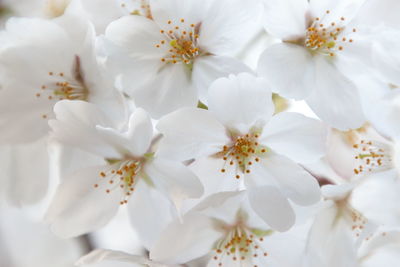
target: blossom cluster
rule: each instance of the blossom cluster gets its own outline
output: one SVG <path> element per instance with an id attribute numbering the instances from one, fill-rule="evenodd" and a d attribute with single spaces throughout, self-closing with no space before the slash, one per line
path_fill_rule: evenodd
<path id="1" fill-rule="evenodd" d="M 130 224 L 149 255 L 136 255 L 104 248 L 95 250 L 76 261 L 78 266 L 148 266 L 152 267 L 197 266 L 366 267 L 397 266 L 400 259 L 400 183 L 399 178 L 400 98 L 400 21 L 394 0 L 50 0 L 33 2 L 42 10 L 8 18 L 0 35 L 0 197 L 2 204 L 20 207 L 30 206 L 49 198 L 42 221 L 58 237 L 68 239 L 93 233 L 105 226 L 122 210 L 128 211 Z M 299 102 L 308 109 L 308 116 L 290 107 Z"/>

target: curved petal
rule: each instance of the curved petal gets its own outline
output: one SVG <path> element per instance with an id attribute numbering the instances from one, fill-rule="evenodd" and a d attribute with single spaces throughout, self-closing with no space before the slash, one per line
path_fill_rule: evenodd
<path id="1" fill-rule="evenodd" d="M 196 175 L 190 171 L 188 167 L 179 162 L 169 160 L 158 157 L 145 165 L 144 170 L 145 174 L 148 176 L 158 189 L 165 193 L 174 203 L 178 210 L 180 209 L 182 201 L 187 198 L 199 198 L 203 193 L 203 187 Z"/>
<path id="2" fill-rule="evenodd" d="M 250 203 L 255 212 L 267 223 L 270 227 L 279 231 L 286 231 L 290 229 L 295 222 L 295 214 L 289 202 L 288 201 L 277 188 L 270 186 L 261 186 L 263 187 L 253 188 L 249 189 L 249 194 L 248 195 Z"/>
<path id="3" fill-rule="evenodd" d="M 162 40 L 164 39 L 159 27 L 154 21 L 142 16 L 131 16 L 125 16 L 111 23 L 107 28 L 105 34 L 106 38 L 121 48 L 126 52 L 127 56 L 145 59 L 157 59 L 159 62 L 166 50 L 162 49 L 157 49 L 156 45 Z"/>
<path id="4" fill-rule="evenodd" d="M 260 76 L 265 77 L 271 84 L 272 90 L 287 98 L 302 99 L 306 98 L 315 88 L 313 84 L 315 72 L 315 64 L 312 55 L 303 47 L 298 45 L 286 43 L 279 43 L 269 47 L 261 54 L 258 64 L 258 72 Z"/>
<path id="5" fill-rule="evenodd" d="M 400 111 L 400 90 L 396 89 L 388 93 L 383 97 L 377 101 L 375 100 L 376 105 L 371 107 L 369 113 L 369 119 L 375 128 L 381 133 L 391 138 L 398 139 L 400 136 L 400 126 L 398 122 L 398 115 Z"/>
<path id="6" fill-rule="evenodd" d="M 65 100 L 57 103 L 54 108 L 54 111 L 56 115 L 56 120 L 49 121 L 49 124 L 52 130 L 52 137 L 60 142 L 75 146 L 93 153 L 101 155 L 107 158 L 114 158 L 120 155 L 116 148 L 105 141 L 103 137 L 99 133 L 96 127 L 98 125 L 111 126 L 112 124 L 99 108 L 93 104 L 81 101 L 69 101 Z"/>
<path id="7" fill-rule="evenodd" d="M 252 70 L 248 67 L 242 63 L 238 60 L 234 58 L 223 56 L 208 55 L 196 59 L 193 66 L 192 79 L 194 85 L 198 91 L 200 99 L 203 103 L 207 104 L 207 92 L 211 84 L 217 79 L 221 77 L 227 77 L 231 74 L 238 74 L 244 72 L 252 73 Z"/>
<path id="8" fill-rule="evenodd" d="M 272 94 L 266 81 L 262 78 L 256 78 L 256 77 L 246 73 L 242 73 L 237 76 L 231 75 L 227 78 L 221 78 L 215 81 L 210 87 L 208 96 L 209 104 L 209 109 L 221 123 L 229 128 L 240 129 L 244 126 L 248 129 L 252 127 L 257 121 L 268 121 L 272 115 L 275 108 L 272 99 Z"/>
<path id="9" fill-rule="evenodd" d="M 151 248 L 159 238 L 164 228 L 176 218 L 176 210 L 171 203 L 171 201 L 161 192 L 157 188 L 148 186 L 144 181 L 139 181 L 135 188 L 135 192 L 132 195 L 128 203 L 129 220 L 138 235 L 142 245 L 147 249 Z"/>
<path id="10" fill-rule="evenodd" d="M 224 221 L 226 223 L 235 222 L 237 213 L 244 201 L 245 191 L 227 191 L 225 192 L 220 192 L 213 194 L 209 196 L 203 200 L 190 211 L 195 211 L 213 218 Z"/>
<path id="11" fill-rule="evenodd" d="M 153 136 L 153 125 L 150 117 L 146 111 L 138 107 L 131 116 L 129 122 L 128 131 L 128 135 L 130 142 L 131 152 L 135 155 L 139 156 L 145 154 L 148 150 L 150 146 Z"/>
<path id="12" fill-rule="evenodd" d="M 92 265 L 103 262 L 108 262 L 108 266 L 114 266 L 119 263 L 123 266 L 140 266 L 145 265 L 151 267 L 165 267 L 165 265 L 153 262 L 143 256 L 132 255 L 124 252 L 111 250 L 97 249 L 80 258 L 75 264 L 76 266 Z"/>
<path id="13" fill-rule="evenodd" d="M 316 90 L 306 99 L 306 101 L 313 111 L 325 122 L 336 128 L 343 130 L 351 129 L 360 127 L 365 121 L 360 98 L 358 91 L 355 85 L 347 78 L 330 62 L 326 59 L 319 56 L 316 60 L 315 86 Z"/>
<path id="14" fill-rule="evenodd" d="M 245 1 L 237 0 L 221 0 L 217 1 L 212 1 L 211 5 L 205 16 L 204 20 L 201 23 L 199 43 L 199 46 L 209 53 L 216 55 L 235 56 L 240 50 L 245 49 L 249 42 L 249 33 L 253 32 L 254 35 L 255 33 L 254 29 L 259 25 L 259 18 L 261 15 L 262 6 L 261 1 L 255 0 L 249 0 Z"/>
<path id="15" fill-rule="evenodd" d="M 230 141 L 225 132 L 225 128 L 209 111 L 202 109 L 188 108 L 184 108 L 167 115 L 160 119 L 156 127 L 164 136 L 160 144 L 159 155 L 175 159 L 186 160 L 211 155 L 220 151 L 223 145 Z"/>
<path id="16" fill-rule="evenodd" d="M 99 135 L 101 135 L 110 145 L 114 147 L 124 155 L 126 150 L 126 152 L 133 156 L 142 157 L 149 149 L 152 140 L 153 134 L 153 127 L 151 119 L 145 110 L 138 108 L 132 114 L 129 121 L 128 129 L 124 132 L 111 128 L 107 128 L 100 126 L 96 126 Z"/>
<path id="17" fill-rule="evenodd" d="M 170 224 L 162 233 L 159 240 L 151 250 L 150 253 L 150 258 L 159 261 L 169 263 L 185 263 L 193 259 L 195 259 L 205 255 L 212 251 L 214 244 L 222 234 L 214 230 L 214 220 L 196 213 L 190 213 L 183 217 L 183 223 L 176 221 Z M 180 242 L 176 242 L 178 236 Z"/>
<path id="18" fill-rule="evenodd" d="M 117 1 L 101 0 L 78 0 L 76 1 L 63 1 L 66 2 L 71 2 L 67 7 L 65 11 L 66 14 L 71 13 L 69 14 L 79 15 L 79 17 L 87 18 L 92 22 L 96 29 L 97 34 L 103 34 L 107 26 L 113 21 L 123 16 L 123 11 L 121 7 Z"/>
<path id="19" fill-rule="evenodd" d="M 260 143 L 264 144 L 278 153 L 286 156 L 296 162 L 303 163 L 310 163 L 315 161 L 322 157 L 326 152 L 328 128 L 321 122 L 317 120 L 305 117 L 304 115 L 296 113 L 285 112 L 274 115 L 264 128 L 262 135 L 260 138 Z"/>
<path id="20" fill-rule="evenodd" d="M 98 174 L 108 169 L 105 165 L 81 170 L 64 179 L 58 189 L 46 214 L 46 221 L 51 224 L 51 230 L 57 235 L 64 238 L 72 237 L 96 230 L 108 223 L 117 212 L 119 207 L 122 196 L 122 191 L 117 188 L 108 194 L 105 189 L 108 185 L 105 181 L 101 181 Z M 100 186 L 97 188 L 93 187 L 96 183 Z"/>
<path id="21" fill-rule="evenodd" d="M 196 106 L 198 101 L 197 93 L 192 83 L 190 75 L 190 69 L 180 63 L 176 64 L 168 63 L 161 68 L 157 69 L 149 75 L 143 76 L 142 81 L 138 83 L 137 80 L 133 80 L 127 75 L 122 76 L 123 87 L 128 95 L 132 96 L 136 105 L 145 109 L 154 118 L 158 118 L 181 107 Z M 141 68 L 139 64 L 135 66 Z"/>
<path id="22" fill-rule="evenodd" d="M 317 180 L 301 167 L 289 159 L 283 156 L 272 153 L 269 153 L 265 159 L 262 159 L 262 163 L 267 171 L 275 178 L 275 180 L 280 187 L 283 194 L 289 198 L 297 204 L 305 206 L 317 203 L 320 199 L 321 192 Z"/>
<path id="23" fill-rule="evenodd" d="M 170 25 L 167 21 L 171 21 L 174 26 L 178 23 L 183 19 L 190 24 L 197 24 L 202 21 L 203 21 L 206 15 L 210 10 L 214 1 L 210 0 L 205 0 L 200 2 L 196 1 L 166 0 L 149 0 L 150 3 L 152 15 L 155 21 L 161 28 L 165 29 L 169 29 Z"/>
<path id="24" fill-rule="evenodd" d="M 264 11 L 263 24 L 266 30 L 272 35 L 284 40 L 295 40 L 304 35 L 305 35 L 307 26 L 307 13 L 309 6 L 308 0 L 264 0 Z"/>

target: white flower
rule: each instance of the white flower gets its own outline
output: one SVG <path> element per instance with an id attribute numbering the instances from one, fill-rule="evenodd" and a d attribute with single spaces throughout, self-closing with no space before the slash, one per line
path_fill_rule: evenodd
<path id="1" fill-rule="evenodd" d="M 70 145 L 78 147 L 105 159 L 104 165 L 87 167 L 72 174 L 61 183 L 47 214 L 47 219 L 51 224 L 54 232 L 62 236 L 75 236 L 99 228 L 108 222 L 118 210 L 119 206 L 127 204 L 130 197 L 134 192 L 138 184 L 145 183 L 149 186 L 157 188 L 161 192 L 167 195 L 172 202 L 178 206 L 181 200 L 188 197 L 200 197 L 202 193 L 202 187 L 196 176 L 189 171 L 183 164 L 156 156 L 152 145 L 153 140 L 153 127 L 150 118 L 144 110 L 138 109 L 132 114 L 126 124 L 120 125 L 115 121 L 110 120 L 108 116 L 93 104 L 80 101 L 62 101 L 55 106 L 56 119 L 49 122 L 53 132 L 53 138 Z"/>
<path id="2" fill-rule="evenodd" d="M 190 108 L 184 108 L 163 117 L 156 126 L 164 136 L 161 142 L 160 153 L 180 160 L 199 159 L 210 157 L 218 161 L 221 166 L 215 172 L 227 173 L 224 179 L 229 179 L 238 186 L 242 177 L 249 189 L 250 200 L 256 212 L 274 229 L 283 230 L 289 229 L 294 224 L 294 214 L 287 197 L 299 205 L 309 205 L 319 201 L 319 186 L 315 179 L 300 166 L 295 163 L 307 163 L 315 161 L 324 154 L 325 146 L 326 128 L 319 121 L 294 113 L 282 113 L 272 116 L 274 107 L 268 85 L 265 80 L 244 73 L 237 76 L 232 75 L 228 78 L 220 78 L 211 85 L 208 96 L 209 104 L 209 110 Z M 217 185 L 214 192 L 228 189 Z"/>
<path id="3" fill-rule="evenodd" d="M 371 260 L 376 263 L 378 262 L 383 265 L 373 265 L 370 261 L 379 249 L 383 249 L 398 242 L 399 238 L 399 233 L 395 231 L 386 232 L 376 229 L 376 225 L 372 223 L 357 210 L 353 208 L 350 202 L 352 192 L 354 189 L 354 185 L 346 184 L 341 185 L 327 185 L 321 188 L 326 201 L 325 206 L 317 215 L 310 231 L 307 247 L 305 266 L 309 266 L 313 267 L 322 266 L 330 267 L 337 266 L 386 266 L 387 256 L 382 258 L 378 261 Z"/>
<path id="4" fill-rule="evenodd" d="M 287 0 L 281 1 L 265 0 L 265 27 L 269 32 L 283 41 L 267 48 L 260 58 L 258 69 L 260 75 L 267 77 L 271 82 L 275 90 L 283 96 L 298 99 L 305 99 L 308 104 L 319 117 L 334 127 L 340 129 L 359 128 L 365 120 L 361 106 L 360 94 L 365 94 L 362 87 L 357 86 L 354 82 L 357 77 L 362 74 L 368 74 L 373 77 L 372 70 L 376 71 L 378 65 L 373 63 L 372 56 L 375 42 L 380 41 L 379 35 L 373 34 L 370 28 L 358 24 L 356 16 L 362 1 L 349 1 Z"/>
<path id="5" fill-rule="evenodd" d="M 125 111 L 122 95 L 113 88 L 114 79 L 106 73 L 103 67 L 97 60 L 94 51 L 95 36 L 91 24 L 87 21 L 74 16 L 65 16 L 57 19 L 51 20 L 28 18 L 12 18 L 7 23 L 5 31 L 1 32 L 0 61 L 1 72 L 0 77 L 1 88 L 0 93 L 0 144 L 12 146 L 1 147 L 1 151 L 9 151 L 11 161 L 5 160 L 1 162 L 2 175 L 7 182 L 6 197 L 16 204 L 32 204 L 41 199 L 47 191 L 49 176 L 48 149 L 47 145 L 48 119 L 53 117 L 53 105 L 61 99 L 77 99 L 90 101 L 99 105 L 109 112 L 121 116 Z M 36 153 L 34 160 L 29 159 Z"/>
<path id="6" fill-rule="evenodd" d="M 119 64 L 121 75 L 122 89 L 132 97 L 137 105 L 149 111 L 152 117 L 158 117 L 184 106 L 196 106 L 199 97 L 204 103 L 207 88 L 212 81 L 219 77 L 226 76 L 231 73 L 250 71 L 245 65 L 232 57 L 235 51 L 243 46 L 240 33 L 245 30 L 251 21 L 252 9 L 257 6 L 245 4 L 240 1 L 217 1 L 213 0 L 201 1 L 165 0 L 154 0 L 150 2 L 152 20 L 143 16 L 126 16 L 110 24 L 106 31 L 106 39 L 114 45 L 109 45 L 110 61 Z"/>
<path id="7" fill-rule="evenodd" d="M 351 179 L 354 175 L 359 176 L 365 176 L 398 177 L 400 172 L 398 159 L 400 130 L 398 126 L 398 118 L 400 94 L 400 90 L 393 90 L 381 97 L 375 99 L 374 105 L 371 106 L 366 113 L 370 123 L 359 129 L 347 132 L 343 132 L 332 130 L 330 136 L 330 143 L 328 151 L 328 160 L 337 173 L 347 179 Z"/>
<path id="8" fill-rule="evenodd" d="M 160 236 L 159 240 L 150 251 L 150 258 L 159 261 L 175 264 L 183 264 L 195 259 L 205 256 L 206 263 L 201 266 L 244 266 L 248 267 L 277 265 L 282 266 L 293 266 L 301 253 L 302 242 L 297 242 L 292 233 L 276 234 L 251 210 L 245 190 L 237 192 L 223 192 L 211 195 L 185 214 L 181 221 L 177 220 L 168 225 Z M 281 258 L 283 250 L 287 258 Z"/>
<path id="9" fill-rule="evenodd" d="M 89 101 L 97 104 L 109 112 L 119 115 L 125 111 L 121 108 L 124 104 L 120 94 L 115 90 L 113 85 L 114 81 L 113 77 L 108 76 L 103 67 L 98 61 L 94 52 L 95 36 L 91 24 L 87 21 L 74 16 L 65 16 L 52 20 L 22 18 L 12 18 L 7 22 L 6 31 L 2 33 L 3 44 L 0 48 L 0 67 L 2 71 L 0 78 L 2 88 L 0 92 L 0 143 L 24 143 L 34 141 L 46 135 L 49 130 L 48 122 L 53 116 L 53 106 L 60 100 L 64 99 Z"/>

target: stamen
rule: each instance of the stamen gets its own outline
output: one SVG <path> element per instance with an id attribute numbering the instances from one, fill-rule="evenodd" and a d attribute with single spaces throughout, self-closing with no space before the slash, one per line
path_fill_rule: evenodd
<path id="1" fill-rule="evenodd" d="M 342 36 L 346 34 L 346 27 L 342 24 L 346 20 L 345 17 L 341 17 L 339 22 L 334 21 L 326 24 L 320 22 L 323 21 L 327 21 L 329 13 L 331 11 L 327 10 L 325 16 L 321 18 L 315 18 L 306 32 L 305 46 L 312 51 L 321 54 L 332 57 L 335 56 L 336 52 L 344 50 L 344 46 L 349 43 L 353 43 L 354 41 L 352 38 L 347 41 L 347 37 L 339 38 L 337 37 Z M 353 34 L 357 29 L 352 29 Z"/>
<path id="2" fill-rule="evenodd" d="M 392 155 L 393 154 L 392 149 L 389 145 L 381 142 L 375 141 L 371 141 L 361 140 L 361 142 L 357 144 L 353 145 L 356 153 L 355 159 L 359 161 L 360 165 L 354 169 L 354 174 L 362 174 L 366 171 L 371 172 L 384 171 L 393 168 Z"/>
<path id="3" fill-rule="evenodd" d="M 108 194 L 117 189 L 121 190 L 123 194 L 120 204 L 123 205 L 128 203 L 128 200 L 135 188 L 137 181 L 137 175 L 141 168 L 141 161 L 139 160 L 127 159 L 129 160 L 111 160 L 113 164 L 107 171 L 103 171 L 99 173 L 99 183 L 94 184 L 94 188 L 98 189 L 102 184 L 101 188 Z"/>
<path id="4" fill-rule="evenodd" d="M 260 163 L 260 157 L 263 157 L 266 152 L 267 152 L 267 148 L 261 146 L 257 140 L 258 138 L 258 134 L 253 133 L 240 136 L 232 136 L 232 142 L 229 146 L 227 145 L 223 146 L 222 151 L 218 152 L 215 156 L 223 159 L 224 163 L 223 167 L 221 170 L 222 173 L 225 173 L 228 167 L 235 167 L 235 178 L 240 180 L 240 176 L 239 172 L 243 174 L 247 174 L 251 173 L 251 167 L 256 163 Z"/>
<path id="5" fill-rule="evenodd" d="M 214 251 L 212 258 L 217 264 L 217 266 L 224 266 L 224 262 L 229 263 L 230 260 L 235 261 L 244 261 L 253 263 L 264 263 L 262 257 L 267 257 L 268 253 L 262 248 L 261 243 L 265 240 L 261 237 L 257 237 L 246 225 L 240 223 L 232 226 L 225 226 L 225 230 L 226 232 L 225 236 L 218 241 L 213 251 Z M 258 266 L 257 264 L 252 266 Z"/>
<path id="6" fill-rule="evenodd" d="M 200 24 L 197 26 L 191 23 L 189 27 L 185 22 L 185 19 L 181 18 L 179 21 L 181 25 L 174 25 L 173 21 L 170 20 L 166 22 L 172 28 L 165 30 L 160 31 L 164 39 L 162 39 L 159 44 L 154 45 L 158 48 L 163 48 L 165 44 L 168 44 L 168 47 L 166 47 L 167 55 L 160 59 L 162 62 L 175 64 L 180 63 L 184 63 L 190 67 L 192 64 L 195 58 L 199 56 L 201 52 L 198 46 L 199 33 L 200 29 Z"/>

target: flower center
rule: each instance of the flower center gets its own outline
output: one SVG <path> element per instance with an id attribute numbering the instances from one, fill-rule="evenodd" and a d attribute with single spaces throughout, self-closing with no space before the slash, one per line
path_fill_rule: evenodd
<path id="1" fill-rule="evenodd" d="M 79 100 L 88 101 L 89 91 L 85 84 L 82 71 L 80 65 L 80 58 L 76 56 L 73 69 L 73 77 L 68 76 L 63 72 L 56 73 L 52 71 L 48 72 L 48 82 L 40 86 L 39 92 L 36 93 L 36 98 L 41 99 L 48 99 L 49 101 L 72 100 Z M 43 114 L 42 116 L 43 120 L 48 118 L 48 114 Z"/>
<path id="2" fill-rule="evenodd" d="M 352 145 L 356 152 L 355 160 L 356 158 L 360 163 L 359 167 L 354 169 L 354 173 L 358 175 L 363 173 L 366 171 L 370 172 L 375 171 L 384 171 L 393 168 L 392 157 L 392 151 L 391 147 L 387 144 L 380 142 L 376 141 L 372 142 L 372 141 L 361 140 L 359 144 Z"/>
<path id="3" fill-rule="evenodd" d="M 162 62 L 175 64 L 179 63 L 183 63 L 190 67 L 191 67 L 195 58 L 201 54 L 200 48 L 198 46 L 198 42 L 201 23 L 196 24 L 187 24 L 184 19 L 180 19 L 180 23 L 175 25 L 173 24 L 171 20 L 168 21 L 169 29 L 160 31 L 163 37 L 160 42 L 156 44 L 157 48 L 166 50 L 166 54 L 161 60 Z"/>
<path id="4" fill-rule="evenodd" d="M 233 137 L 233 142 L 229 145 L 225 145 L 222 151 L 216 154 L 218 157 L 222 157 L 224 161 L 224 165 L 220 172 L 226 172 L 226 168 L 230 166 L 234 166 L 235 170 L 235 178 L 239 180 L 241 176 L 238 172 L 245 173 L 250 173 L 251 166 L 255 163 L 260 163 L 260 157 L 264 156 L 267 151 L 266 147 L 259 144 L 258 139 L 259 135 L 255 133 L 251 133 L 241 136 Z"/>
<path id="5" fill-rule="evenodd" d="M 212 257 L 217 263 L 218 261 L 218 266 L 223 266 L 223 262 L 236 261 L 242 261 L 249 260 L 253 263 L 262 261 L 262 257 L 268 256 L 268 253 L 264 251 L 260 243 L 264 241 L 264 237 L 259 237 L 250 229 L 242 225 L 241 225 L 231 227 L 231 229 L 227 231 L 226 235 L 219 240 L 217 242 L 214 249 L 214 256 Z M 265 265 L 253 265 L 256 267 Z"/>
<path id="6" fill-rule="evenodd" d="M 134 159 L 120 160 L 111 159 L 107 160 L 111 165 L 110 168 L 105 171 L 99 172 L 100 182 L 93 185 L 97 189 L 102 188 L 108 195 L 112 191 L 118 189 L 122 191 L 122 195 L 120 203 L 122 205 L 127 204 L 129 198 L 133 192 L 138 179 L 137 180 L 137 175 L 140 171 L 143 163 L 139 160 Z"/>
<path id="7" fill-rule="evenodd" d="M 343 24 L 346 18 L 341 17 L 339 22 L 333 22 L 326 24 L 322 23 L 322 20 L 326 20 L 325 16 L 321 19 L 318 17 L 313 20 L 311 24 L 308 28 L 306 32 L 305 46 L 310 50 L 324 55 L 330 56 L 334 56 L 336 52 L 343 50 L 345 45 L 349 43 L 353 43 L 355 41 L 347 36 L 346 28 Z M 330 15 L 330 10 L 326 11 L 326 16 Z M 356 32 L 356 28 L 352 28 L 352 33 Z"/>

